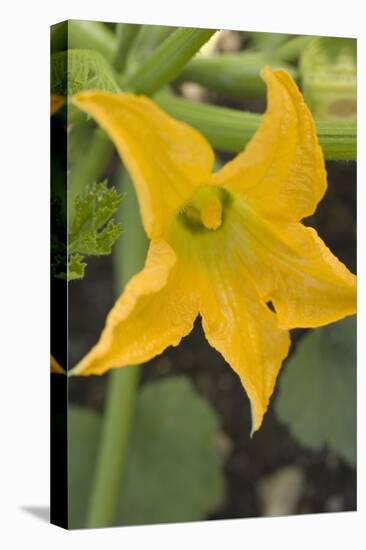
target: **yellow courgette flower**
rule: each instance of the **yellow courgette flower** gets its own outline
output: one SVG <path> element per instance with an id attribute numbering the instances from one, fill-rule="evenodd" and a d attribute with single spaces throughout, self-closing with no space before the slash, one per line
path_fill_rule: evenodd
<path id="1" fill-rule="evenodd" d="M 268 88 L 268 104 L 261 126 L 243 152 L 215 173 L 211 173 L 214 157 L 211 147 L 201 134 L 189 126 L 170 117 L 148 98 L 131 94 L 115 94 L 102 91 L 87 91 L 75 95 L 74 103 L 93 117 L 114 142 L 136 188 L 145 230 L 151 242 L 144 269 L 132 278 L 110 312 L 99 341 L 75 368 L 74 374 L 101 374 L 111 368 L 146 362 L 162 352 L 170 345 L 176 346 L 191 330 L 196 317 L 201 314 L 206 339 L 220 353 L 239 376 L 251 403 L 253 432 L 260 427 L 282 363 L 289 350 L 289 329 L 297 327 L 317 327 L 356 313 L 356 278 L 329 250 L 314 230 L 301 224 L 300 219 L 312 215 L 326 190 L 326 172 L 312 117 L 295 83 L 285 71 L 265 69 L 262 73 Z"/>

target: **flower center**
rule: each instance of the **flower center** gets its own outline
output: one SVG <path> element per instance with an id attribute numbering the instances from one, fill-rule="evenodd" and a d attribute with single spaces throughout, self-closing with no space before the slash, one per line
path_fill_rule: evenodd
<path id="1" fill-rule="evenodd" d="M 225 214 L 231 198 L 228 192 L 222 188 L 206 184 L 197 188 L 189 201 L 184 206 L 178 215 L 178 220 L 188 229 L 192 232 L 200 232 L 210 230 L 216 230 L 221 227 L 225 220 Z"/>
<path id="2" fill-rule="evenodd" d="M 212 229 L 214 230 L 221 226 L 222 220 L 222 205 L 220 201 L 217 197 L 214 196 L 207 199 L 207 200 L 202 207 L 200 213 L 200 217 L 203 224 L 207 229 Z"/>

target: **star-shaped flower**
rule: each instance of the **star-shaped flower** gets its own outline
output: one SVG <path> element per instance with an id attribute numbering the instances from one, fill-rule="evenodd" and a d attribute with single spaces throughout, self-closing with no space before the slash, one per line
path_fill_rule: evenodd
<path id="1" fill-rule="evenodd" d="M 201 315 L 206 338 L 221 354 L 239 376 L 251 403 L 253 432 L 260 427 L 282 363 L 289 350 L 289 329 L 300 327 L 317 327 L 356 313 L 356 278 L 330 251 L 314 230 L 301 224 L 302 219 L 313 214 L 326 189 L 326 172 L 312 117 L 295 83 L 287 73 L 266 68 L 262 73 L 268 87 L 268 104 L 261 126 L 243 152 L 215 173 L 211 173 L 214 157 L 213 151 L 203 136 L 189 126 L 170 117 L 148 98 L 131 94 L 115 94 L 102 91 L 81 92 L 73 99 L 76 105 L 94 117 L 114 142 L 136 188 L 145 230 L 151 242 L 144 270 L 133 277 L 109 314 L 99 341 L 75 368 L 75 374 L 101 374 L 111 368 L 146 362 L 172 345 L 176 346 L 191 330 L 197 316 Z"/>

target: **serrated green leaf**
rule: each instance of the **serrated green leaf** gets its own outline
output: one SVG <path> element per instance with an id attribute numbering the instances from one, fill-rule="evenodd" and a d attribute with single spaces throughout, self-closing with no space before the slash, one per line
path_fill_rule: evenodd
<path id="1" fill-rule="evenodd" d="M 224 495 L 224 482 L 220 455 L 215 443 L 219 428 L 215 412 L 205 400 L 197 395 L 189 381 L 179 376 L 144 386 L 138 395 L 133 427 L 121 489 L 121 500 L 115 523 L 121 525 L 199 520 L 203 519 L 219 505 Z M 70 528 L 84 527 L 101 430 L 101 417 L 94 412 L 71 406 L 69 410 L 69 514 Z"/>
<path id="2" fill-rule="evenodd" d="M 77 49 L 70 49 L 66 51 L 56 53 L 51 56 L 51 93 L 69 97 L 81 91 L 91 89 L 107 90 L 114 92 L 119 92 L 120 90 L 111 67 L 100 53 L 91 50 Z"/>
<path id="3" fill-rule="evenodd" d="M 107 186 L 107 182 L 91 184 L 87 187 L 84 194 L 76 198 L 75 211 L 74 219 L 69 232 L 69 246 L 70 250 L 80 242 L 91 237 L 95 237 L 96 242 L 96 233 L 111 217 L 116 212 L 122 201 L 122 197 L 115 188 Z"/>
<path id="4" fill-rule="evenodd" d="M 90 232 L 81 237 L 76 241 L 75 246 L 80 252 L 86 255 L 106 255 L 111 253 L 113 244 L 120 235 L 122 231 L 122 224 L 117 224 L 113 221 L 110 221 L 104 229 L 99 232 Z"/>
<path id="5" fill-rule="evenodd" d="M 59 255 L 54 258 L 53 269 L 53 276 L 57 278 L 62 279 L 69 281 L 78 279 L 82 279 L 85 275 L 85 269 L 87 264 L 83 261 L 84 257 L 78 254 L 74 254 L 69 257 L 66 267 L 65 263 L 66 259 L 66 255 Z"/>
<path id="6" fill-rule="evenodd" d="M 86 263 L 82 262 L 83 256 L 98 255 L 106 255 L 111 253 L 113 245 L 122 232 L 122 225 L 110 219 L 116 211 L 120 205 L 123 197 L 119 194 L 115 188 L 107 186 L 107 182 L 90 184 L 82 196 L 77 196 L 75 204 L 75 215 L 69 232 L 68 241 L 68 254 L 71 255 L 68 273 L 68 280 L 78 279 L 83 277 L 85 272 Z"/>
<path id="7" fill-rule="evenodd" d="M 326 445 L 336 452 L 353 466 L 356 461 L 356 318 L 348 318 L 328 326 L 311 331 L 302 338 L 293 356 L 288 361 L 279 381 L 279 394 L 274 404 L 279 420 L 287 425 L 292 435 L 303 445 L 318 451 Z"/>
<path id="8" fill-rule="evenodd" d="M 82 279 L 85 274 L 85 269 L 87 264 L 83 261 L 84 257 L 78 254 L 72 254 L 69 259 L 67 269 L 67 277 L 68 281 L 78 279 Z"/>

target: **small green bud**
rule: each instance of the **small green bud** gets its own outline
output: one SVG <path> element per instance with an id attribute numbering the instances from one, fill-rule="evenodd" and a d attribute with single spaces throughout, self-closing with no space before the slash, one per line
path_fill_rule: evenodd
<path id="1" fill-rule="evenodd" d="M 356 40 L 347 38 L 316 37 L 307 44 L 300 58 L 300 73 L 304 98 L 314 116 L 325 120 L 336 119 L 345 119 L 352 120 L 356 118 L 357 99 L 356 80 Z"/>

